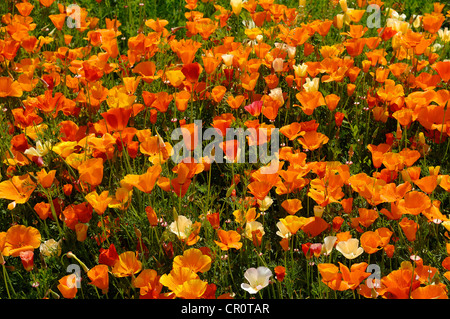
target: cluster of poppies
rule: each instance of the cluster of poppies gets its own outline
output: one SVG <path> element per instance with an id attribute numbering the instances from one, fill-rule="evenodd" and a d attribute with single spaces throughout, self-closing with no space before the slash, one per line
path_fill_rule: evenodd
<path id="1" fill-rule="evenodd" d="M 450 227 L 449 208 L 450 177 L 447 163 L 429 167 L 429 155 L 437 147 L 447 159 L 450 124 L 449 100 L 450 60 L 445 60 L 450 42 L 450 32 L 444 26 L 450 16 L 450 8 L 436 1 L 432 11 L 407 17 L 379 0 L 357 0 L 352 9 L 346 0 L 329 0 L 331 19 L 309 17 L 310 0 L 302 1 L 294 9 L 271 0 L 185 1 L 185 24 L 169 29 L 167 19 L 146 19 L 135 35 L 124 38 L 119 19 L 90 17 L 87 8 L 68 6 L 50 0 L 20 1 L 11 4 L 10 12 L 2 14 L 0 27 L 1 169 L 0 194 L 4 224 L 0 227 L 0 258 L 6 285 L 0 291 L 10 298 L 17 297 L 10 279 L 17 272 L 51 272 L 54 257 L 79 266 L 86 277 L 54 269 L 58 280 L 45 280 L 44 298 L 79 298 L 78 289 L 86 284 L 98 298 L 113 290 L 116 298 L 229 298 L 257 295 L 274 298 L 294 297 L 306 290 L 309 297 L 357 296 L 368 298 L 447 298 L 450 275 Z M 274 163 L 245 163 L 242 145 L 271 145 L 273 131 L 281 133 Z M 213 151 L 196 158 L 198 126 L 194 120 L 201 120 L 204 128 L 214 128 L 220 138 Z M 255 134 L 242 139 L 227 139 L 227 129 L 252 129 Z M 172 132 L 181 128 L 184 159 L 174 161 L 177 150 Z M 379 25 L 367 27 L 369 8 L 378 8 Z M 46 31 L 38 13 L 46 12 L 53 29 Z M 227 163 L 215 162 L 219 150 L 225 154 Z M 374 277 L 373 264 L 382 270 Z M 276 171 L 266 170 L 275 163 Z"/>

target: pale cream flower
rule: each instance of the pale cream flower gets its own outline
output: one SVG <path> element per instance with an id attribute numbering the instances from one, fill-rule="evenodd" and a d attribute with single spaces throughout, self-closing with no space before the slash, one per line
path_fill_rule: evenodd
<path id="1" fill-rule="evenodd" d="M 306 76 L 307 72 L 308 65 L 304 63 L 301 63 L 303 64 L 293 66 L 295 75 L 297 77 L 302 77 Z"/>
<path id="2" fill-rule="evenodd" d="M 228 67 L 232 66 L 234 55 L 230 54 L 224 54 L 221 56 L 224 63 L 224 64 Z"/>
<path id="3" fill-rule="evenodd" d="M 335 20 L 336 26 L 339 30 L 343 28 L 344 20 L 345 15 L 343 14 L 338 14 L 335 16 Z"/>
<path id="4" fill-rule="evenodd" d="M 287 45 L 286 48 L 286 50 L 288 54 L 288 58 L 290 59 L 294 59 L 296 54 L 296 47 Z"/>
<path id="5" fill-rule="evenodd" d="M 306 82 L 307 83 L 303 84 L 303 88 L 304 88 L 306 92 L 314 92 L 318 91 L 319 87 L 320 80 L 319 78 L 315 78 L 311 80 L 310 78 L 306 78 Z"/>
<path id="6" fill-rule="evenodd" d="M 417 15 L 412 23 L 413 27 L 418 28 L 421 26 L 422 18 L 422 16 L 421 15 Z"/>
<path id="7" fill-rule="evenodd" d="M 187 238 L 189 235 L 192 229 L 192 221 L 186 217 L 182 215 L 179 215 L 176 221 L 172 222 L 169 226 L 169 230 L 176 235 L 177 235 L 178 238 L 183 240 Z"/>
<path id="8" fill-rule="evenodd" d="M 272 205 L 273 201 L 273 200 L 270 196 L 266 196 L 263 200 L 259 200 L 258 198 L 257 202 L 259 206 L 260 211 L 264 212 L 265 211 Z"/>
<path id="9" fill-rule="evenodd" d="M 361 255 L 364 251 L 363 247 L 359 247 L 359 240 L 355 238 L 351 238 L 346 241 L 342 241 L 340 242 L 336 245 L 336 249 L 340 252 L 348 259 L 353 259 Z"/>
<path id="10" fill-rule="evenodd" d="M 242 9 L 243 1 L 241 0 L 231 0 L 230 3 L 232 10 L 234 14 L 239 15 Z"/>
<path id="11" fill-rule="evenodd" d="M 271 89 L 269 95 L 271 98 L 280 102 L 280 105 L 283 105 L 284 103 L 284 99 L 282 89 L 278 87 L 278 88 Z"/>
<path id="12" fill-rule="evenodd" d="M 322 247 L 322 251 L 324 254 L 325 255 L 329 255 L 332 251 L 334 247 L 335 242 L 337 241 L 337 237 L 335 236 L 328 236 L 324 238 L 324 244 Z"/>
<path id="13" fill-rule="evenodd" d="M 60 242 L 58 242 L 53 239 L 48 239 L 50 240 L 47 240 L 42 243 L 41 244 L 39 248 L 40 252 L 41 255 L 45 257 L 58 256 L 60 256 L 62 251 L 61 247 Z"/>
<path id="14" fill-rule="evenodd" d="M 293 235 L 292 234 L 288 229 L 283 222 L 279 221 L 276 225 L 278 229 L 278 230 L 276 233 L 276 235 L 280 236 L 282 238 L 291 238 L 289 237 Z"/>
<path id="15" fill-rule="evenodd" d="M 264 38 L 263 35 L 260 34 L 256 36 L 256 39 L 257 43 L 262 43 Z"/>
<path id="16" fill-rule="evenodd" d="M 250 268 L 243 274 L 248 283 L 242 283 L 241 288 L 245 290 L 251 294 L 255 294 L 262 289 L 267 286 L 272 275 L 271 269 L 261 266 L 257 268 Z"/>
<path id="17" fill-rule="evenodd" d="M 325 207 L 323 207 L 319 205 L 315 205 L 314 208 L 314 213 L 315 217 L 322 217 Z"/>
<path id="18" fill-rule="evenodd" d="M 41 142 L 39 139 L 36 143 L 36 147 L 31 147 L 24 151 L 24 154 L 33 156 L 42 157 L 46 155 L 50 150 L 52 146 L 52 145 L 49 141 L 42 143 Z"/>
<path id="19" fill-rule="evenodd" d="M 283 71 L 284 61 L 282 58 L 275 58 L 272 63 L 272 66 L 275 72 L 279 72 Z"/>
<path id="20" fill-rule="evenodd" d="M 446 43 L 449 42 L 450 42 L 450 31 L 447 26 L 445 29 L 442 29 L 438 30 L 438 35 L 441 40 Z"/>

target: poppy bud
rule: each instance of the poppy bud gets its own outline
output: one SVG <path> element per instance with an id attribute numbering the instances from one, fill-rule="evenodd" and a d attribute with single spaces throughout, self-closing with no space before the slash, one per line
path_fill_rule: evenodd
<path id="1" fill-rule="evenodd" d="M 281 266 L 276 266 L 274 269 L 277 281 L 282 282 L 284 279 L 286 272 L 285 267 Z"/>
<path id="2" fill-rule="evenodd" d="M 65 184 L 63 187 L 63 191 L 66 196 L 70 196 L 72 192 L 73 188 L 73 185 L 71 184 Z"/>
<path id="3" fill-rule="evenodd" d="M 344 14 L 337 14 L 334 18 L 334 25 L 338 30 L 342 29 L 344 22 Z"/>
<path id="4" fill-rule="evenodd" d="M 324 207 L 317 205 L 315 206 L 314 207 L 314 213 L 315 217 L 322 217 L 325 207 Z"/>
<path id="5" fill-rule="evenodd" d="M 343 120 L 345 116 L 346 115 L 340 112 L 336 112 L 335 115 L 335 120 L 336 126 L 340 127 L 342 124 Z"/>
<path id="6" fill-rule="evenodd" d="M 87 237 L 87 233 L 88 225 L 83 223 L 79 223 L 75 225 L 75 229 L 77 238 L 78 241 L 83 242 Z"/>
<path id="7" fill-rule="evenodd" d="M 30 250 L 31 251 L 26 251 L 20 252 L 20 257 L 23 265 L 26 271 L 31 271 L 33 268 L 34 264 L 33 260 L 34 252 Z"/>

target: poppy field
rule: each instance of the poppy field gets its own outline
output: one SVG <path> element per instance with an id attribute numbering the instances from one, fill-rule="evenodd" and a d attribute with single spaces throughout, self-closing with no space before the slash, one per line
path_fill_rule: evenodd
<path id="1" fill-rule="evenodd" d="M 0 264 L 0 298 L 7 299 L 448 299 L 450 279 L 450 48 L 450 6 L 443 1 L 345 0 L 171 0 L 166 2 L 130 0 L 4 0 L 0 5 Z"/>

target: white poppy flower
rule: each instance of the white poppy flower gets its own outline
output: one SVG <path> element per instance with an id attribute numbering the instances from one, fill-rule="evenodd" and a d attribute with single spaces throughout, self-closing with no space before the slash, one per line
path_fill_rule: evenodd
<path id="1" fill-rule="evenodd" d="M 191 231 L 192 227 L 192 221 L 186 217 L 182 215 L 179 215 L 176 221 L 172 222 L 169 226 L 169 230 L 176 235 L 180 239 L 186 239 L 189 235 Z"/>
<path id="2" fill-rule="evenodd" d="M 241 288 L 245 290 L 251 294 L 255 294 L 269 284 L 270 277 L 273 275 L 269 268 L 261 266 L 257 268 L 250 268 L 243 274 L 248 283 L 242 283 Z"/>
<path id="3" fill-rule="evenodd" d="M 337 237 L 335 236 L 328 236 L 324 238 L 324 244 L 322 247 L 322 251 L 323 251 L 325 255 L 329 255 L 333 249 L 334 247 L 335 242 L 337 241 Z"/>
<path id="4" fill-rule="evenodd" d="M 38 140 L 36 143 L 36 147 L 31 147 L 24 151 L 24 154 L 38 157 L 42 157 L 46 155 L 49 151 L 52 145 L 49 141 L 48 143 L 48 141 L 43 144 Z"/>
<path id="5" fill-rule="evenodd" d="M 364 251 L 363 247 L 359 247 L 359 240 L 355 238 L 351 238 L 346 241 L 342 241 L 340 242 L 336 245 L 336 249 L 340 252 L 348 259 L 353 259 L 361 255 Z"/>

